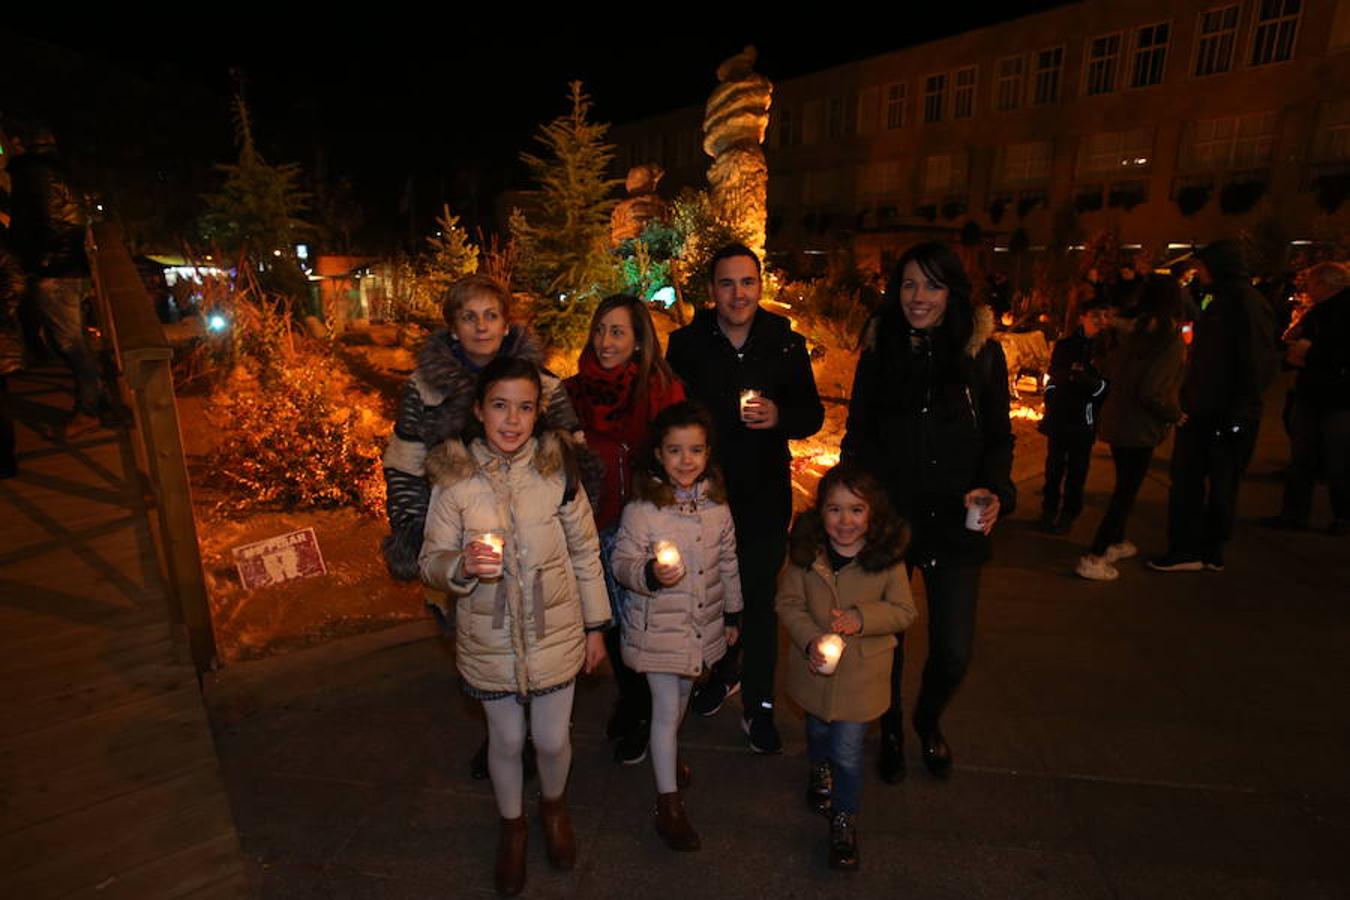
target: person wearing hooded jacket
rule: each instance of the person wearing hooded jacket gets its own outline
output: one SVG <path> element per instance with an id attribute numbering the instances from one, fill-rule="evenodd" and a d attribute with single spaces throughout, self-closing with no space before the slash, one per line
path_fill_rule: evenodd
<path id="1" fill-rule="evenodd" d="M 912 723 L 922 743 L 923 761 L 932 774 L 944 778 L 952 767 L 952 752 L 942 733 L 939 720 L 963 680 L 972 655 L 980 570 L 991 554 L 990 534 L 998 518 L 1011 514 L 1017 498 L 1011 475 L 1013 446 L 1006 361 L 1001 346 L 992 338 L 993 318 L 987 307 L 973 304 L 970 281 L 957 254 L 943 242 L 928 242 L 909 249 L 896 264 L 887 300 L 865 327 L 841 452 L 844 460 L 856 460 L 882 480 L 895 511 L 912 525 L 907 562 L 922 573 L 928 597 L 929 654 Z M 890 708 L 882 717 L 882 751 L 878 765 L 883 779 L 894 784 L 904 777 L 901 694 L 904 646 L 901 640 L 892 667 Z"/>
<path id="2" fill-rule="evenodd" d="M 1168 505 L 1168 552 L 1147 562 L 1150 569 L 1165 572 L 1224 570 L 1223 548 L 1233 530 L 1239 486 L 1253 453 L 1263 408 L 1263 395 L 1279 371 L 1273 309 L 1252 285 L 1237 242 L 1223 239 L 1201 248 L 1196 255 L 1196 278 L 1201 288 L 1200 312 L 1193 329 L 1193 338 L 1181 392 L 1182 417 L 1177 431 L 1170 466 L 1171 482 Z"/>

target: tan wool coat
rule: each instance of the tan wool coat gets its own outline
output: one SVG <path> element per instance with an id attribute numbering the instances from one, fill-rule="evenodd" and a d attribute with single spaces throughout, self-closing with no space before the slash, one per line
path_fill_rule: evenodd
<path id="1" fill-rule="evenodd" d="M 467 448 L 458 440 L 446 441 L 427 458 L 433 486 L 419 565 L 424 582 L 450 594 L 445 613 L 456 621 L 456 664 L 468 684 L 479 691 L 509 691 L 524 695 L 564 684 L 579 673 L 585 658 L 585 629 L 603 626 L 611 619 L 592 513 L 585 491 L 577 490 L 570 502 L 563 503 L 566 487 L 563 454 L 570 451 L 563 434 L 552 432 L 531 440 L 511 457 L 502 457 L 478 439 Z M 499 579 L 454 581 L 467 531 L 497 531 L 505 536 L 503 576 Z"/>
<path id="2" fill-rule="evenodd" d="M 789 697 L 806 711 L 825 721 L 867 722 L 879 717 L 889 705 L 892 652 L 897 643 L 896 633 L 904 631 L 916 618 L 906 566 L 898 561 L 877 572 L 866 572 L 856 558 L 835 574 L 825 552 L 822 548 L 808 569 L 789 560 L 780 574 L 776 602 L 779 619 L 797 651 L 783 662 L 787 671 L 786 687 Z M 830 631 L 831 609 L 857 609 L 863 622 L 861 634 L 844 637 L 845 648 L 834 673 L 828 676 L 810 672 L 807 653 L 811 642 Z"/>
<path id="3" fill-rule="evenodd" d="M 734 527 L 727 503 L 710 495 L 706 480 L 698 483 L 695 503 L 676 503 L 669 486 L 638 483 L 634 486 L 639 497 L 624 508 L 611 561 L 615 577 L 630 592 L 623 616 L 621 639 L 624 662 L 636 671 L 698 676 L 703 667 L 721 659 L 727 648 L 723 616 L 743 609 Z M 651 591 L 646 580 L 646 568 L 658 541 L 672 541 L 678 548 L 686 575 L 674 586 Z"/>

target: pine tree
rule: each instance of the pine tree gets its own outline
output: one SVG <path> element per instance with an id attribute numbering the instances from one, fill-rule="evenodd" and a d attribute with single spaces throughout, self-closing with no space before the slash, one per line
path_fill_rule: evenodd
<path id="1" fill-rule="evenodd" d="M 215 168 L 224 175 L 221 191 L 203 197 L 207 208 L 201 224 L 204 236 L 226 253 L 239 256 L 259 272 L 261 282 L 267 290 L 287 295 L 292 302 L 302 302 L 308 298 L 308 286 L 295 254 L 295 244 L 312 233 L 312 228 L 303 218 L 310 196 L 299 189 L 302 172 L 297 164 L 268 165 L 258 151 L 254 139 L 250 114 L 241 94 L 235 93 L 233 110 L 235 139 L 239 148 L 238 163 L 218 164 Z"/>
<path id="2" fill-rule="evenodd" d="M 448 205 L 443 205 L 442 214 L 436 218 L 438 229 L 436 234 L 427 238 L 431 254 L 427 262 L 427 275 L 437 292 L 441 292 L 461 278 L 476 272 L 478 268 L 478 250 L 470 241 L 466 230 L 461 226 L 459 217 L 452 214 Z"/>
<path id="3" fill-rule="evenodd" d="M 539 186 L 529 217 L 517 210 L 512 213 L 511 228 L 519 253 L 517 272 L 522 285 L 543 298 L 533 323 L 547 342 L 560 346 L 573 346 L 583 340 L 592 310 L 599 297 L 617 282 L 616 266 L 608 248 L 610 213 L 615 202 L 611 195 L 619 181 L 606 177 L 615 149 L 604 141 L 609 125 L 589 121 L 591 103 L 579 81 L 570 83 L 571 110 L 541 128 L 535 139 L 548 151 L 542 155 L 520 154 Z"/>

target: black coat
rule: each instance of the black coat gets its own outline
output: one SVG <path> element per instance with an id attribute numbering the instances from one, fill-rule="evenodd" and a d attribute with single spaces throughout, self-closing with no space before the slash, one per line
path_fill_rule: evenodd
<path id="1" fill-rule="evenodd" d="M 45 277 L 82 277 L 88 275 L 88 264 L 84 249 L 84 217 L 64 165 L 56 154 L 51 152 L 29 152 L 15 158 L 10 164 L 12 217 L 11 234 L 12 244 L 29 275 Z"/>
<path id="2" fill-rule="evenodd" d="M 1303 320 L 1300 336 L 1313 342 L 1307 353 L 1304 369 L 1299 373 L 1296 388 L 1296 397 L 1320 409 L 1330 410 L 1350 408 L 1350 289 L 1345 289 L 1327 298 L 1310 310 Z"/>
<path id="3" fill-rule="evenodd" d="M 1107 384 L 1095 363 L 1095 342 L 1086 336 L 1081 327 L 1071 335 L 1056 342 L 1051 357 L 1049 369 L 1049 381 L 1044 394 L 1045 413 L 1040 429 L 1044 434 L 1061 437 L 1095 432 L 1099 412 L 1105 399 Z"/>
<path id="4" fill-rule="evenodd" d="M 985 308 L 977 315 L 975 333 L 965 348 L 943 346 L 941 330 L 928 341 L 911 341 L 911 330 L 897 303 L 885 306 L 868 326 L 855 376 L 842 453 L 873 471 L 884 484 L 897 511 L 911 523 L 913 535 L 907 559 L 918 566 L 981 564 L 991 554 L 989 537 L 965 527 L 964 496 L 974 488 L 986 488 L 999 496 L 1002 518 L 1012 514 L 1017 496 L 1011 477 L 1013 442 L 1006 361 L 1001 346 L 990 338 L 993 317 Z"/>
<path id="5" fill-rule="evenodd" d="M 729 502 L 738 530 L 763 526 L 785 536 L 792 509 L 789 440 L 809 437 L 818 431 L 825 420 L 804 338 L 792 330 L 788 319 L 760 308 L 756 313 L 745 345 L 738 351 L 720 330 L 715 309 L 700 310 L 690 324 L 670 334 L 666 358 L 677 375 L 685 382 L 687 395 L 707 407 L 715 423 L 714 450 L 725 476 Z M 779 408 L 779 424 L 775 429 L 751 430 L 741 421 L 739 397 L 742 388 L 757 388 Z"/>
<path id="6" fill-rule="evenodd" d="M 1181 396 L 1182 408 L 1189 417 L 1206 427 L 1225 428 L 1237 426 L 1255 427 L 1260 422 L 1263 394 L 1278 372 L 1279 359 L 1274 332 L 1274 313 L 1263 296 L 1252 286 L 1235 244 L 1220 242 L 1204 247 L 1198 254 L 1209 270 L 1213 281 L 1204 287 L 1201 312 L 1194 325 L 1193 340 Z"/>

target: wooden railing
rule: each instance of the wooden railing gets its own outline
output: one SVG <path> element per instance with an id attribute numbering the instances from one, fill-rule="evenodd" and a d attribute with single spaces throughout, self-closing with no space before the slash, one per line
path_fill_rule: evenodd
<path id="1" fill-rule="evenodd" d="M 215 668 L 216 652 L 171 374 L 172 351 L 116 224 L 100 223 L 91 228 L 88 249 L 104 335 L 112 350 L 123 400 L 134 412 L 137 462 L 146 478 L 156 514 L 153 521 L 156 549 L 167 589 L 170 622 L 186 632 L 191 655 L 199 673 Z"/>

